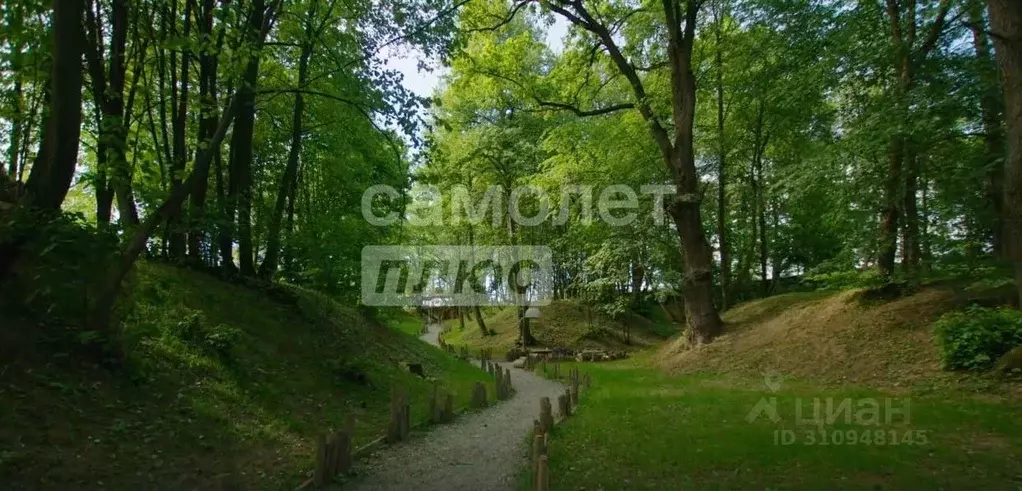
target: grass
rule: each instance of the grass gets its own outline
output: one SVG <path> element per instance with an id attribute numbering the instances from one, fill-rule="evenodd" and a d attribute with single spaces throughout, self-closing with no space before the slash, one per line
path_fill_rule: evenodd
<path id="1" fill-rule="evenodd" d="M 119 366 L 106 366 L 83 354 L 73 336 L 54 325 L 43 328 L 18 319 L 0 319 L 0 479 L 4 489 L 207 489 L 225 475 L 249 489 L 294 489 L 312 469 L 315 437 L 343 424 L 349 414 L 356 418 L 355 445 L 360 446 L 378 437 L 386 426 L 390 388 L 399 387 L 410 392 L 413 422 L 425 420 L 433 380 L 456 397 L 456 407 L 467 407 L 472 387 L 478 380 L 492 385 L 492 380 L 478 368 L 367 318 L 316 293 L 295 288 L 283 296 L 225 283 L 209 275 L 156 264 L 141 264 L 128 290 L 133 292 L 121 334 L 125 353 Z M 421 363 L 429 381 L 408 373 L 406 363 Z"/>
<path id="2" fill-rule="evenodd" d="M 532 334 L 541 346 L 584 348 L 600 348 L 618 350 L 633 350 L 650 347 L 678 332 L 678 325 L 672 322 L 658 306 L 653 309 L 649 318 L 630 312 L 617 319 L 613 319 L 576 301 L 570 300 L 558 300 L 540 309 L 541 317 L 531 323 Z M 445 332 L 444 339 L 447 343 L 457 346 L 467 346 L 473 350 L 488 348 L 499 354 L 507 352 L 514 346 L 518 336 L 517 311 L 513 308 L 484 311 L 484 322 L 492 334 L 483 335 L 473 315 L 466 317 L 464 330 L 460 329 L 460 320 L 456 318 L 444 321 Z"/>
<path id="3" fill-rule="evenodd" d="M 1017 417 L 1022 406 L 1015 400 L 994 400 L 954 391 L 921 393 L 880 391 L 863 387 L 829 388 L 792 380 L 769 380 L 776 392 L 765 385 L 763 378 L 696 375 L 673 376 L 646 367 L 639 359 L 603 364 L 580 364 L 580 370 L 592 374 L 593 388 L 584 395 L 578 412 L 554 430 L 549 452 L 551 490 L 584 489 L 951 489 L 1013 490 L 1022 487 L 1019 463 L 1022 458 L 1022 423 Z M 841 413 L 830 425 L 803 424 L 799 419 L 812 419 L 814 399 L 821 402 L 820 419 L 827 423 L 827 400 L 837 407 L 846 399 L 853 406 L 849 420 Z M 750 422 L 749 415 L 761 400 L 776 397 L 779 421 L 774 422 L 764 413 Z M 858 424 L 855 415 L 868 417 L 869 400 L 879 404 L 878 425 Z M 884 413 L 887 399 L 893 408 L 910 407 L 907 417 L 891 412 L 889 423 Z M 520 489 L 530 489 L 527 469 L 520 478 Z M 781 445 L 782 435 L 795 441 Z M 878 430 L 883 436 L 883 444 L 875 440 Z M 868 434 L 870 442 L 857 441 Z M 899 443 L 892 444 L 892 431 Z"/>
<path id="4" fill-rule="evenodd" d="M 865 301 L 863 289 L 789 293 L 743 303 L 721 314 L 725 324 L 725 333 L 707 346 L 689 350 L 686 341 L 680 338 L 658 350 L 655 361 L 659 367 L 678 374 L 725 373 L 754 377 L 768 369 L 828 386 L 863 385 L 896 389 L 918 386 L 959 386 L 965 374 L 942 372 L 933 333 L 933 322 L 946 313 L 976 302 L 986 305 L 997 305 L 1005 295 L 997 288 L 964 288 L 954 284 L 938 284 L 924 287 L 889 301 Z M 989 381 L 973 377 L 976 384 L 986 385 Z"/>
<path id="5" fill-rule="evenodd" d="M 381 323 L 390 328 L 412 336 L 417 337 L 421 334 L 425 326 L 424 320 L 420 317 L 412 313 L 400 308 L 390 308 L 388 309 L 381 309 L 376 316 Z"/>

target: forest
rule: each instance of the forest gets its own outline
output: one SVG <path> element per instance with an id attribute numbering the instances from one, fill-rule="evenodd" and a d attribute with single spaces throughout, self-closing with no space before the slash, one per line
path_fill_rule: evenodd
<path id="1" fill-rule="evenodd" d="M 643 295 L 681 296 L 694 340 L 706 343 L 722 331 L 717 311 L 801 281 L 917 283 L 927 277 L 1011 265 L 1019 171 L 1018 13 L 1013 2 L 692 1 L 657 4 L 553 2 L 373 3 L 190 0 L 141 2 L 109 1 L 14 2 L 5 6 L 3 136 L 3 277 L 29 283 L 54 279 L 22 272 L 53 265 L 62 285 L 27 286 L 42 311 L 73 296 L 87 327 L 113 330 L 110 314 L 132 265 L 142 256 L 264 281 L 282 279 L 356 302 L 359 252 L 367 244 L 549 244 L 555 251 L 558 294 L 586 298 L 612 313 Z M 471 200 L 495 184 L 508 196 L 516 186 L 542 190 L 553 206 L 575 213 L 563 222 L 518 227 L 510 218 L 441 227 L 373 226 L 358 218 L 364 189 L 381 183 L 406 191 L 400 199 L 376 199 L 371 206 L 403 211 L 425 189 L 467 188 Z M 651 226 L 642 218 L 622 227 L 587 219 L 563 191 L 566 183 L 600 191 L 610 186 L 670 185 L 676 189 L 666 206 L 673 226 Z M 442 86 L 433 98 L 418 97 L 401 85 L 400 74 L 382 65 L 380 52 L 399 45 L 443 62 Z M 556 17 L 570 26 L 560 46 L 548 46 L 544 30 Z M 76 259 L 72 278 L 60 261 Z M 643 195 L 639 207 L 653 207 L 653 199 Z"/>
<path id="2" fill-rule="evenodd" d="M 722 313 L 751 301 L 797 292 L 861 289 L 883 302 L 906 298 L 933 285 L 973 283 L 1011 293 L 983 305 L 985 317 L 959 318 L 937 336 L 946 369 L 986 369 L 1022 342 L 1022 53 L 1022 2 L 1011 0 L 19 0 L 0 4 L 0 331 L 8 344 L 4 357 L 37 342 L 66 358 L 90 360 L 111 370 L 133 370 L 141 325 L 188 325 L 159 291 L 176 281 L 151 276 L 199 273 L 292 302 L 309 294 L 381 319 L 391 314 L 363 302 L 366 246 L 544 246 L 552 250 L 551 299 L 584 305 L 587 313 L 631 325 L 631 315 L 670 310 L 686 350 L 714 344 L 731 326 Z M 416 94 L 387 58 L 409 55 L 440 80 L 432 95 Z M 455 329 L 493 336 L 491 308 L 474 304 L 454 310 Z M 517 348 L 537 345 L 524 305 L 515 308 Z M 954 326 L 986 322 L 982 347 L 954 335 Z M 630 210 L 605 211 L 611 201 Z"/>

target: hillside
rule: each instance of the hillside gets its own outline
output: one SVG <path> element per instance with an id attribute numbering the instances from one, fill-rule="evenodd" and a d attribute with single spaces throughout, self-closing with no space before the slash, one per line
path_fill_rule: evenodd
<path id="1" fill-rule="evenodd" d="M 357 446 L 379 437 L 385 423 L 391 386 L 407 387 L 412 391 L 413 422 L 423 419 L 430 382 L 408 373 L 405 362 L 422 363 L 426 374 L 457 394 L 457 406 L 466 406 L 471 384 L 488 379 L 481 371 L 405 334 L 368 319 L 313 292 L 288 287 L 273 294 L 223 282 L 205 274 L 154 264 L 141 264 L 131 286 L 132 296 L 124 305 L 137 304 L 126 315 L 123 363 L 111 369 L 89 359 L 66 332 L 5 317 L 0 324 L 0 477 L 5 489 L 211 489 L 226 475 L 250 489 L 294 489 L 312 468 L 314 438 L 354 414 Z"/>
<path id="2" fill-rule="evenodd" d="M 652 309 L 653 314 L 648 318 L 629 311 L 615 320 L 574 300 L 557 300 L 540 309 L 541 317 L 531 323 L 531 332 L 541 347 L 599 348 L 618 350 L 631 350 L 648 348 L 662 342 L 678 330 L 678 326 L 670 321 L 663 312 Z M 513 347 L 518 335 L 517 312 L 512 308 L 505 308 L 484 313 L 486 328 L 494 333 L 484 337 L 473 318 L 466 317 L 465 329 L 461 331 L 459 319 L 450 319 L 444 322 L 445 330 L 444 338 L 447 343 L 460 346 L 465 345 L 472 349 L 489 348 L 501 354 Z"/>
<path id="3" fill-rule="evenodd" d="M 868 300 L 866 291 L 861 289 L 833 292 L 790 293 L 744 303 L 723 313 L 727 332 L 711 344 L 695 349 L 689 349 L 684 339 L 679 338 L 663 346 L 654 356 L 655 365 L 677 373 L 723 373 L 760 376 L 771 372 L 829 383 L 861 383 L 886 386 L 908 386 L 928 380 L 958 376 L 940 371 L 931 325 L 941 314 L 974 302 L 990 305 L 1007 303 L 1012 292 L 967 285 L 940 284 L 926 287 L 913 294 L 890 301 Z"/>

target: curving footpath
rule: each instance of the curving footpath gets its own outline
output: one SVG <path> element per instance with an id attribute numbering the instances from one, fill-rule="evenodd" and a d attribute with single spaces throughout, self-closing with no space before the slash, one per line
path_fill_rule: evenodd
<path id="1" fill-rule="evenodd" d="M 459 416 L 453 423 L 434 427 L 426 433 L 414 435 L 409 441 L 384 449 L 359 463 L 356 470 L 361 475 L 344 487 L 359 490 L 516 490 L 517 473 L 526 453 L 526 437 L 539 411 L 539 398 L 546 396 L 553 400 L 564 391 L 564 385 L 512 368 L 511 375 L 516 394 L 509 400 L 501 402 L 482 411 Z M 437 346 L 441 326 L 431 324 L 421 340 Z"/>

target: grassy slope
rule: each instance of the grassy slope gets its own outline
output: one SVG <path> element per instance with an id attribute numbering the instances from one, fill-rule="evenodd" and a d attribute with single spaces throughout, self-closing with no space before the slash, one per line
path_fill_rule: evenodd
<path id="1" fill-rule="evenodd" d="M 551 444 L 551 489 L 985 489 L 1018 489 L 1022 484 L 1018 464 L 1022 459 L 1022 386 L 1016 383 L 999 383 L 988 378 L 940 373 L 929 324 L 942 313 L 976 299 L 988 304 L 998 302 L 998 293 L 945 286 L 928 288 L 912 296 L 885 303 L 862 303 L 860 291 L 788 294 L 743 304 L 725 313 L 728 334 L 708 346 L 686 351 L 679 340 L 625 362 L 581 365 L 593 377 L 594 388 L 584 399 L 580 413 L 558 428 Z M 829 442 L 824 446 L 817 425 L 798 423 L 797 403 L 804 418 L 812 414 L 814 401 L 819 399 L 823 416 L 828 398 L 835 406 L 850 398 L 853 411 L 868 398 L 883 406 L 889 397 L 895 408 L 910 404 L 909 418 L 869 426 L 840 418 L 822 427 Z M 776 397 L 780 420 L 777 424 L 763 416 L 751 422 L 746 418 L 762 398 Z M 797 440 L 791 445 L 775 444 L 775 431 L 792 430 Z M 834 445 L 834 431 L 844 432 L 842 445 Z M 884 444 L 874 442 L 877 429 L 884 433 Z M 892 429 L 900 441 L 896 446 L 889 441 Z M 922 430 L 927 440 L 922 443 L 916 430 Z M 858 441 L 869 431 L 870 443 Z M 911 433 L 912 443 L 904 442 L 906 431 Z"/>
<path id="2" fill-rule="evenodd" d="M 976 300 L 990 305 L 1001 300 L 1001 291 L 955 285 L 926 287 L 917 293 L 889 302 L 867 302 L 862 300 L 863 291 L 792 293 L 744 303 L 724 313 L 726 333 L 711 344 L 694 350 L 687 349 L 682 338 L 666 345 L 657 354 L 656 361 L 659 366 L 678 373 L 737 373 L 756 376 L 770 371 L 821 382 L 901 386 L 935 383 L 958 377 L 941 373 L 932 334 L 932 323 L 943 313 Z"/>
<path id="3" fill-rule="evenodd" d="M 40 330 L 6 318 L 0 327 L 0 479 L 6 489 L 209 489 L 224 473 L 254 489 L 293 489 L 311 469 L 314 437 L 340 426 L 349 414 L 356 416 L 356 446 L 369 442 L 382 432 L 387 418 L 389 392 L 392 386 L 408 387 L 412 395 L 413 421 L 424 420 L 431 383 L 406 372 L 403 362 L 423 363 L 426 374 L 457 395 L 457 406 L 466 407 L 472 383 L 489 379 L 481 371 L 415 339 L 369 321 L 313 292 L 297 291 L 297 304 L 280 303 L 255 290 L 230 285 L 203 274 L 153 264 L 140 266 L 132 287 L 139 307 L 126 323 L 127 365 L 113 371 L 76 360 L 75 352 L 48 341 Z M 225 325 L 242 331 L 229 356 L 219 356 L 182 340 L 179 324 L 198 311 L 203 326 Z"/>
<path id="4" fill-rule="evenodd" d="M 922 395 L 849 387 L 833 388 L 783 381 L 776 393 L 754 378 L 699 375 L 673 376 L 628 360 L 603 364 L 583 364 L 581 370 L 591 373 L 594 387 L 583 398 L 579 413 L 557 428 L 550 444 L 551 489 L 899 489 L 935 490 L 940 489 L 1014 490 L 1022 485 L 1018 464 L 1022 458 L 1022 422 L 1016 417 L 1022 406 L 1016 401 L 977 398 L 947 389 Z M 819 426 L 799 423 L 796 405 L 801 401 L 803 418 L 810 418 L 814 398 L 821 401 L 821 419 L 825 418 L 828 397 L 838 406 L 847 397 L 853 405 L 853 417 L 849 422 L 842 416 L 822 427 L 829 444 L 823 444 Z M 881 406 L 880 425 L 855 424 L 855 405 L 872 398 Z M 764 416 L 748 421 L 748 416 L 761 398 L 777 397 L 779 423 Z M 892 399 L 892 408 L 910 407 L 907 419 L 894 415 L 888 425 L 883 414 L 886 398 Z M 792 430 L 796 440 L 790 445 L 775 444 L 775 431 Z M 519 489 L 529 490 L 527 470 Z M 834 432 L 841 432 L 842 444 L 836 446 Z M 883 444 L 875 442 L 877 430 L 883 433 Z M 869 432 L 869 443 L 858 441 Z M 890 443 L 893 430 L 899 443 Z"/>
<path id="5" fill-rule="evenodd" d="M 672 326 L 668 320 L 658 312 L 653 317 L 655 321 L 629 312 L 616 321 L 595 311 L 590 312 L 579 303 L 568 300 L 559 300 L 541 308 L 541 319 L 532 323 L 532 333 L 542 346 L 584 347 L 618 349 L 648 348 L 662 341 L 668 336 L 677 332 L 676 326 Z M 513 346 L 517 337 L 517 314 L 515 309 L 508 308 L 483 314 L 487 329 L 494 331 L 493 335 L 483 336 L 473 318 L 466 318 L 465 330 L 461 330 L 459 319 L 451 319 L 444 322 L 446 332 L 444 336 L 445 341 L 454 345 L 466 345 L 473 349 L 490 348 L 499 353 L 505 352 Z M 624 343 L 626 326 L 631 328 L 629 345 Z M 590 315 L 593 320 L 590 328 Z"/>
<path id="6" fill-rule="evenodd" d="M 388 308 L 379 310 L 375 317 L 386 326 L 406 334 L 417 337 L 421 334 L 425 326 L 424 320 L 420 317 L 401 308 Z"/>

